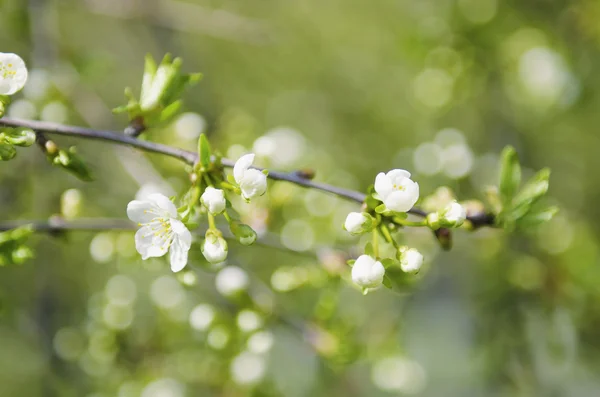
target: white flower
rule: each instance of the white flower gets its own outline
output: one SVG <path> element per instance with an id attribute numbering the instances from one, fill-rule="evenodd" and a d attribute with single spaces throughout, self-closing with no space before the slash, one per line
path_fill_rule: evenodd
<path id="1" fill-rule="evenodd" d="M 224 191 L 220 189 L 216 189 L 208 186 L 200 198 L 202 203 L 212 215 L 216 215 L 221 213 L 225 210 L 226 206 L 226 201 L 224 195 Z"/>
<path id="2" fill-rule="evenodd" d="M 248 201 L 253 198 L 261 196 L 266 192 L 267 184 L 267 176 L 258 170 L 250 168 L 254 160 L 255 154 L 246 154 L 238 159 L 234 166 L 233 173 L 235 181 L 237 182 L 241 189 L 243 198 Z"/>
<path id="3" fill-rule="evenodd" d="M 442 212 L 442 219 L 451 225 L 455 226 L 459 226 L 465 221 L 466 217 L 466 212 L 465 208 L 456 201 L 451 202 Z"/>
<path id="4" fill-rule="evenodd" d="M 381 263 L 369 255 L 361 255 L 356 261 L 352 269 L 352 279 L 354 283 L 363 288 L 377 288 L 382 284 L 385 270 Z"/>
<path id="5" fill-rule="evenodd" d="M 228 247 L 226 241 L 222 237 L 212 234 L 208 233 L 205 239 L 201 249 L 204 256 L 210 263 L 219 263 L 223 262 L 226 258 L 228 253 Z"/>
<path id="6" fill-rule="evenodd" d="M 372 220 L 369 214 L 356 212 L 350 212 L 347 217 L 344 224 L 344 229 L 351 234 L 356 235 L 364 233 L 369 231 L 372 227 Z"/>
<path id="7" fill-rule="evenodd" d="M 132 200 L 127 207 L 127 216 L 141 227 L 135 234 L 135 242 L 137 251 L 141 254 L 143 260 L 152 257 L 160 257 L 170 251 L 170 260 L 171 268 L 175 273 L 181 270 L 186 266 L 192 238 L 191 233 L 179 219 L 176 207 L 167 197 L 161 194 L 149 194 L 145 200 Z"/>
<path id="8" fill-rule="evenodd" d="M 418 272 L 421 267 L 423 263 L 423 257 L 421 253 L 417 250 L 413 248 L 405 250 L 402 254 L 400 261 L 400 266 L 403 271 L 409 273 L 414 273 Z"/>
<path id="9" fill-rule="evenodd" d="M 0 53 L 0 95 L 13 95 L 22 89 L 27 81 L 28 73 L 25 63 L 18 55 L 11 53 Z"/>
<path id="10" fill-rule="evenodd" d="M 400 169 L 395 169 L 386 173 L 379 173 L 376 178 L 374 188 L 380 199 L 388 209 L 397 212 L 408 212 L 414 205 L 419 197 L 419 188 L 418 184 L 410 179 L 411 174 L 407 171 Z"/>

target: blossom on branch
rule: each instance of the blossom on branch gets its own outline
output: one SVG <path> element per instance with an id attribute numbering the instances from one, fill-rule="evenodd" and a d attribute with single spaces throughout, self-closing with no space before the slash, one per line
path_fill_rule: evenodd
<path id="1" fill-rule="evenodd" d="M 212 215 L 217 215 L 221 213 L 225 210 L 226 206 L 226 201 L 224 195 L 224 190 L 214 188 L 209 185 L 204 192 L 201 197 L 201 202 Z"/>
<path id="2" fill-rule="evenodd" d="M 246 154 L 238 159 L 234 166 L 233 173 L 234 178 L 241 190 L 242 197 L 247 201 L 249 201 L 253 198 L 261 196 L 266 192 L 267 186 L 267 176 L 262 172 L 256 169 L 250 168 L 254 160 L 255 156 L 254 154 Z"/>
<path id="3" fill-rule="evenodd" d="M 169 252 L 172 272 L 178 272 L 186 266 L 192 238 L 191 233 L 181 221 L 176 208 L 169 198 L 159 193 L 148 195 L 145 200 L 132 200 L 127 207 L 127 216 L 141 227 L 135 234 L 135 242 L 137 251 L 141 254 L 143 260 L 152 257 L 160 257 Z"/>
<path id="4" fill-rule="evenodd" d="M 344 229 L 353 235 L 357 235 L 365 233 L 373 229 L 373 219 L 368 213 L 350 212 L 347 217 L 344 224 Z"/>
<path id="5" fill-rule="evenodd" d="M 417 273 L 420 269 L 423 263 L 423 256 L 418 250 L 414 248 L 404 250 L 401 254 L 400 259 L 400 266 L 403 271 L 409 273 Z"/>
<path id="6" fill-rule="evenodd" d="M 378 196 L 378 199 L 382 201 L 389 210 L 397 212 L 407 212 L 412 208 L 419 198 L 419 185 L 410 179 L 411 174 L 408 171 L 400 169 L 395 169 L 385 173 L 379 173 L 376 178 L 374 188 Z"/>
<path id="7" fill-rule="evenodd" d="M 374 258 L 368 255 L 360 255 L 355 262 L 352 269 L 352 279 L 354 283 L 363 288 L 377 288 L 382 284 L 385 273 L 385 269 L 382 264 Z"/>
<path id="8" fill-rule="evenodd" d="M 22 58 L 15 54 L 11 53 L 0 53 L 0 95 L 13 95 L 22 89 L 27 81 L 28 73 L 26 66 Z"/>

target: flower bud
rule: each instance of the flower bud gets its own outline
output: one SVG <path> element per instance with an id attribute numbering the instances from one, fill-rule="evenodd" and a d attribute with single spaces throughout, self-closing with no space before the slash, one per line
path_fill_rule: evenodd
<path id="1" fill-rule="evenodd" d="M 220 189 L 216 189 L 208 186 L 200 198 L 202 203 L 212 215 L 216 215 L 221 213 L 225 210 L 226 206 L 226 201 L 224 195 L 224 191 Z"/>
<path id="2" fill-rule="evenodd" d="M 370 231 L 373 227 L 373 219 L 368 213 L 350 212 L 347 217 L 344 224 L 344 229 L 353 235 L 359 235 Z"/>
<path id="3" fill-rule="evenodd" d="M 413 248 L 403 250 L 400 254 L 400 266 L 403 271 L 409 273 L 417 273 L 420 269 L 423 263 L 423 257 L 421 253 L 417 250 Z"/>
<path id="4" fill-rule="evenodd" d="M 266 192 L 267 186 L 267 176 L 262 172 L 254 168 L 250 168 L 254 160 L 255 154 L 247 154 L 238 159 L 234 166 L 233 172 L 235 181 L 240 187 L 243 198 L 248 201 L 254 198 L 261 196 Z"/>
<path id="5" fill-rule="evenodd" d="M 12 131 L 6 135 L 6 140 L 10 143 L 17 146 L 28 147 L 34 144 L 36 139 L 35 132 L 29 129 L 20 129 Z"/>
<path id="6" fill-rule="evenodd" d="M 354 283 L 363 288 L 377 288 L 382 284 L 385 271 L 385 269 L 381 263 L 374 258 L 368 255 L 361 255 L 356 261 L 352 269 L 352 279 Z"/>
<path id="7" fill-rule="evenodd" d="M 16 151 L 14 147 L 15 146 L 13 146 L 9 144 L 4 144 L 0 143 L 0 161 L 5 161 L 10 160 L 16 156 Z"/>
<path id="8" fill-rule="evenodd" d="M 235 222 L 231 222 L 230 229 L 232 233 L 238 240 L 242 245 L 248 246 L 253 244 L 257 239 L 257 233 L 249 225 Z"/>
<path id="9" fill-rule="evenodd" d="M 453 202 L 440 211 L 440 225 L 446 227 L 457 227 L 463 224 L 466 218 L 466 211 L 464 207 L 454 200 Z"/>
<path id="10" fill-rule="evenodd" d="M 224 261 L 227 257 L 228 251 L 227 242 L 221 237 L 209 232 L 207 234 L 204 242 L 201 249 L 202 253 L 208 262 L 213 263 L 220 263 Z"/>

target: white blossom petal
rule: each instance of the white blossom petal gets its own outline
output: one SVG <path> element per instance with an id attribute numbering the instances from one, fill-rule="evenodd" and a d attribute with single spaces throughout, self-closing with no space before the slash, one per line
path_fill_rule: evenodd
<path id="1" fill-rule="evenodd" d="M 171 200 L 167 197 L 159 193 L 155 193 L 148 195 L 147 200 L 153 204 L 157 208 L 169 215 L 169 218 L 177 218 L 178 214 L 177 213 L 177 209 Z"/>
<path id="2" fill-rule="evenodd" d="M 390 179 L 386 175 L 385 173 L 379 173 L 376 177 L 375 181 L 374 188 L 377 193 L 383 199 L 389 195 L 393 190 L 393 185 Z"/>
<path id="3" fill-rule="evenodd" d="M 154 206 L 148 201 L 133 200 L 128 204 L 127 209 L 127 215 L 130 220 L 139 224 L 145 224 L 150 222 L 157 216 L 154 212 Z"/>
<path id="4" fill-rule="evenodd" d="M 250 199 L 261 196 L 266 192 L 267 186 L 267 179 L 266 175 L 259 171 L 255 169 L 248 169 L 244 174 L 242 180 L 238 182 L 242 191 L 242 194 L 245 199 Z"/>
<path id="5" fill-rule="evenodd" d="M 143 260 L 145 260 L 150 257 L 161 257 L 168 251 L 168 244 L 164 239 L 157 235 L 157 231 L 150 226 L 143 226 L 136 232 L 135 237 L 136 250 L 139 252 Z"/>
<path id="6" fill-rule="evenodd" d="M 184 249 L 189 250 L 191 245 L 192 240 L 192 236 L 190 232 L 184 224 L 180 221 L 176 219 L 171 219 L 170 222 L 172 229 L 175 234 L 175 239 L 179 240 L 179 243 Z"/>
<path id="7" fill-rule="evenodd" d="M 252 164 L 254 160 L 255 155 L 251 153 L 243 156 L 238 159 L 234 166 L 233 172 L 234 178 L 239 185 L 244 176 L 245 172 L 249 169 Z"/>
<path id="8" fill-rule="evenodd" d="M 397 184 L 401 183 L 401 181 L 405 179 L 409 179 L 411 175 L 408 171 L 401 169 L 396 169 L 389 171 L 386 175 L 392 182 L 393 184 Z"/>
<path id="9" fill-rule="evenodd" d="M 170 262 L 171 268 L 173 272 L 178 272 L 182 270 L 186 266 L 188 258 L 189 245 L 179 237 L 175 237 L 170 248 Z"/>

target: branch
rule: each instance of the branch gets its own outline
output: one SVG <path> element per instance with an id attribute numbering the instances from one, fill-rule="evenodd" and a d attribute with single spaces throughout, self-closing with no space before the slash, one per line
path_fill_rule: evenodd
<path id="1" fill-rule="evenodd" d="M 198 155 L 193 152 L 162 144 L 139 140 L 131 136 L 127 136 L 116 132 L 104 130 L 96 130 L 88 128 L 40 121 L 5 118 L 0 118 L 0 126 L 29 128 L 39 133 L 54 134 L 104 141 L 134 147 L 149 152 L 161 154 L 175 158 L 191 165 L 195 164 L 198 160 Z M 354 202 L 363 203 L 366 197 L 364 193 L 347 189 L 324 183 L 316 182 L 304 177 L 298 172 L 289 173 L 269 170 L 268 178 L 275 180 L 286 181 L 304 187 L 323 191 Z M 479 214 L 466 218 L 477 228 L 483 226 L 490 226 L 494 224 L 494 217 L 490 214 Z M 427 215 L 425 211 L 413 207 L 408 213 L 423 217 Z M 224 158 L 221 161 L 224 167 L 233 168 L 235 161 Z M 253 167 L 261 170 L 263 168 Z"/>
<path id="2" fill-rule="evenodd" d="M 0 232 L 14 229 L 21 226 L 32 225 L 34 231 L 51 234 L 59 234 L 63 232 L 74 231 L 135 231 L 139 228 L 134 223 L 126 219 L 118 218 L 80 218 L 76 220 L 68 221 L 58 216 L 54 216 L 46 220 L 28 220 L 0 221 Z M 264 247 L 277 249 L 283 251 L 305 256 L 314 257 L 319 257 L 322 250 L 335 250 L 338 248 L 317 247 L 312 251 L 294 251 L 289 249 L 281 244 L 278 235 L 273 233 L 266 233 L 258 237 L 256 244 Z M 238 241 L 229 231 L 225 224 L 220 226 L 224 238 L 231 240 Z M 205 226 L 191 231 L 196 235 L 204 235 L 207 229 Z"/>

